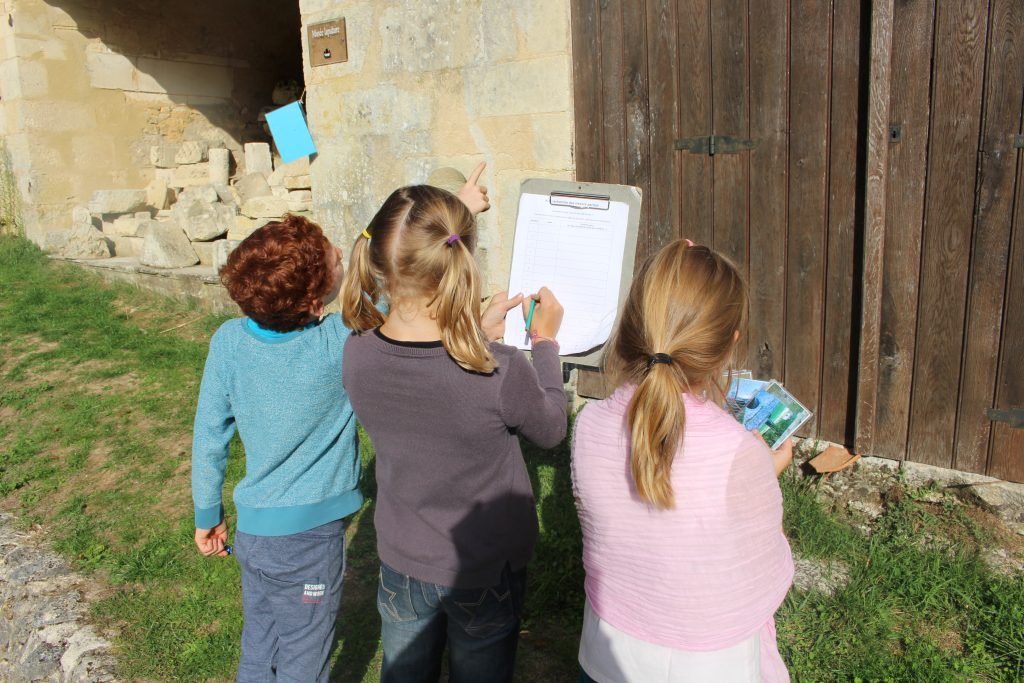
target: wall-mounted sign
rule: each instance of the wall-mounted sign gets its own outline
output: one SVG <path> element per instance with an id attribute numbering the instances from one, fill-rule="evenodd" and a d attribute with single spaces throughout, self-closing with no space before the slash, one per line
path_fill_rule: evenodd
<path id="1" fill-rule="evenodd" d="M 313 67 L 344 62 L 348 62 L 347 37 L 345 18 L 308 25 L 308 42 L 310 54 L 310 63 Z"/>

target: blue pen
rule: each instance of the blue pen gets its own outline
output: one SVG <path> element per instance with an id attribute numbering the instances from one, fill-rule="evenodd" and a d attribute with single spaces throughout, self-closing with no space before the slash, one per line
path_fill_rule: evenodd
<path id="1" fill-rule="evenodd" d="M 537 301 L 536 299 L 531 299 L 530 305 L 527 316 L 525 324 L 525 330 L 526 338 L 524 343 L 529 343 L 531 338 L 530 331 L 530 326 L 532 322 L 532 319 Z"/>

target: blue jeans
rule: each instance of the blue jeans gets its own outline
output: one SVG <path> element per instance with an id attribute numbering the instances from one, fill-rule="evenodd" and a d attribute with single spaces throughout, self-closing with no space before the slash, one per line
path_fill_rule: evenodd
<path id="1" fill-rule="evenodd" d="M 484 588 L 460 589 L 423 582 L 400 573 L 381 563 L 378 591 L 378 608 L 382 621 L 383 660 L 380 679 L 382 683 L 436 682 L 440 678 L 442 657 L 447 643 L 449 680 L 453 683 L 495 682 L 512 680 L 522 609 L 525 600 L 526 570 L 512 571 L 506 566 L 497 585 Z"/>
<path id="2" fill-rule="evenodd" d="M 341 599 L 344 564 L 345 520 L 337 520 L 307 531 L 283 536 L 257 536 L 239 532 L 235 533 L 235 555 L 241 566 L 242 591 L 244 619 L 240 661 L 236 679 L 237 683 L 294 683 L 327 682 L 329 673 L 328 661 Z"/>

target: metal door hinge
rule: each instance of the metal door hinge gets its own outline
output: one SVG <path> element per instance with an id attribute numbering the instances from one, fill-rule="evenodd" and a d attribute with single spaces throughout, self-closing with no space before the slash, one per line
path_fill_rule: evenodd
<path id="1" fill-rule="evenodd" d="M 753 140 L 731 136 L 700 136 L 702 137 L 684 138 L 675 140 L 674 148 L 700 154 L 706 154 L 712 156 L 716 154 L 730 154 L 752 149 L 757 145 Z"/>
<path id="2" fill-rule="evenodd" d="M 1004 410 L 996 409 L 986 409 L 986 416 L 992 421 L 996 421 L 1006 423 L 1012 428 L 1024 428 L 1024 408 L 1013 408 Z"/>

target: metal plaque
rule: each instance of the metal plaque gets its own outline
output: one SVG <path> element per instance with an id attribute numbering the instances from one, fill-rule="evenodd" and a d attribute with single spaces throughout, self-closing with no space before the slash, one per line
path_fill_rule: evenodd
<path id="1" fill-rule="evenodd" d="M 348 62 L 347 36 L 345 18 L 308 25 L 308 42 L 310 54 L 310 63 L 312 67 L 345 62 Z"/>

